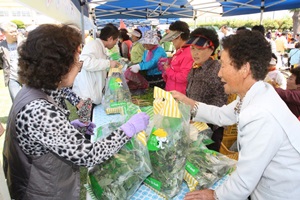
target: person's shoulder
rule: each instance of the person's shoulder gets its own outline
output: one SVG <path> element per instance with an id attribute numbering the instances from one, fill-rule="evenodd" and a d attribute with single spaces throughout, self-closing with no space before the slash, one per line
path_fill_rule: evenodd
<path id="1" fill-rule="evenodd" d="M 211 66 L 212 67 L 220 68 L 221 64 L 220 64 L 219 60 L 213 59 L 209 59 L 207 62 L 207 64 Z"/>

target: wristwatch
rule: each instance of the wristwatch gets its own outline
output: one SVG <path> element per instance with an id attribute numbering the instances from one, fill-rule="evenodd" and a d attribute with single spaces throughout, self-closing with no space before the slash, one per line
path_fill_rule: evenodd
<path id="1" fill-rule="evenodd" d="M 191 119 L 193 119 L 195 117 L 198 110 L 199 102 L 196 102 L 191 110 L 190 115 L 191 113 Z"/>

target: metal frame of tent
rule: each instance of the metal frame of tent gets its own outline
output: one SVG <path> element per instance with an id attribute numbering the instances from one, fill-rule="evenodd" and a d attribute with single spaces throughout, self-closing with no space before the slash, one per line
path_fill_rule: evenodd
<path id="1" fill-rule="evenodd" d="M 114 19 L 118 18 L 127 19 L 134 19 L 138 18 L 142 19 L 157 18 L 193 18 L 194 20 L 200 17 L 209 15 L 224 16 L 230 16 L 246 14 L 261 13 L 261 21 L 264 12 L 297 8 L 300 8 L 300 0 L 88 0 L 86 4 L 93 4 L 94 6 L 90 13 L 97 19 Z"/>

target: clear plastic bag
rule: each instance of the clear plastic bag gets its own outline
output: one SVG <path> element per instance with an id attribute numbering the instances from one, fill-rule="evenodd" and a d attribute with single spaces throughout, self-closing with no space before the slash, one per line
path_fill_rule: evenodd
<path id="1" fill-rule="evenodd" d="M 235 169 L 236 161 L 231 159 L 224 155 L 218 152 L 211 150 L 207 149 L 205 142 L 207 140 L 209 140 L 206 133 L 209 130 L 204 130 L 199 133 L 198 139 L 192 143 L 189 147 L 187 157 L 186 169 L 186 173 L 184 178 L 187 183 L 190 190 L 191 191 L 203 189 L 211 187 L 214 183 L 223 177 L 230 173 Z"/>
<path id="2" fill-rule="evenodd" d="M 111 199 L 118 200 L 129 199 L 134 194 L 141 184 L 152 172 L 149 154 L 146 145 L 146 132 L 142 132 L 136 135 L 121 148 L 120 151 L 113 156 L 108 160 L 99 165 L 95 166 L 88 171 L 88 182 L 93 192 L 94 196 L 98 199 Z M 106 137 L 114 130 L 121 126 L 124 122 L 113 122 L 115 123 L 110 123 L 98 128 L 96 137 L 98 141 Z M 139 111 L 139 107 L 128 102 L 129 113 L 124 117 L 126 122 L 131 116 Z"/>
<path id="3" fill-rule="evenodd" d="M 116 69 L 111 69 L 111 70 L 107 79 L 105 90 L 105 92 L 102 99 L 102 104 L 107 114 L 113 114 L 118 113 L 125 114 L 125 110 L 127 109 L 123 106 L 125 106 L 127 102 L 131 102 L 131 94 L 123 74 L 121 73 L 121 69 L 120 69 L 114 68 Z"/>
<path id="4" fill-rule="evenodd" d="M 153 122 L 150 126 L 152 129 L 147 144 L 151 161 L 153 172 L 145 181 L 146 185 L 165 198 L 172 198 L 180 191 L 185 170 L 186 157 L 189 140 L 188 134 L 189 132 L 190 107 L 180 103 L 178 104 L 174 99 L 170 99 L 170 93 L 164 91 L 159 88 L 155 87 L 154 94 L 158 91 L 164 93 L 162 96 L 155 96 L 154 106 L 153 104 L 155 114 L 153 118 Z"/>

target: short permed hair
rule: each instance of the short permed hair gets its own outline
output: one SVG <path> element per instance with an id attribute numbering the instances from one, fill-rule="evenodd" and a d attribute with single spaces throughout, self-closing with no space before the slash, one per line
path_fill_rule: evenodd
<path id="1" fill-rule="evenodd" d="M 212 53 L 213 55 L 216 49 L 217 49 L 219 45 L 219 41 L 217 32 L 213 29 L 209 28 L 204 28 L 200 27 L 198 28 L 197 28 L 193 31 L 191 32 L 190 37 L 190 38 L 199 36 L 200 35 L 204 36 L 210 40 L 211 40 L 214 45 L 214 49 Z"/>
<path id="2" fill-rule="evenodd" d="M 64 25 L 44 24 L 39 26 L 35 29 L 29 32 L 28 36 L 24 43 L 21 44 L 18 49 L 19 57 L 19 69 L 18 73 L 20 82 L 28 86 L 39 89 L 48 89 L 52 90 L 57 89 L 59 83 L 62 79 L 71 69 L 75 61 L 75 53 L 82 42 L 82 37 L 79 29 L 78 29 L 73 25 Z"/>
<path id="3" fill-rule="evenodd" d="M 264 80 L 265 77 L 268 71 L 268 67 L 272 56 L 271 48 L 270 44 L 259 31 L 244 30 L 242 34 L 231 35 L 223 38 L 222 43 L 223 49 L 229 52 L 229 55 L 233 63 L 232 63 L 235 68 L 239 70 L 242 66 L 248 62 L 250 63 L 252 75 L 255 80 Z"/>
<path id="4" fill-rule="evenodd" d="M 169 27 L 169 30 L 174 31 L 179 31 L 183 33 L 180 35 L 183 41 L 184 39 L 185 41 L 189 39 L 190 32 L 189 27 L 189 26 L 186 22 L 182 21 L 174 21 L 176 22 L 172 22 Z"/>
<path id="5" fill-rule="evenodd" d="M 258 31 L 262 34 L 265 35 L 265 29 L 263 25 L 256 25 L 252 27 L 252 31 Z"/>

